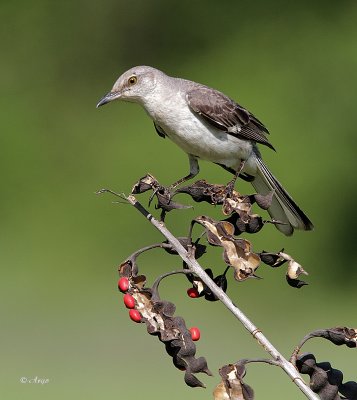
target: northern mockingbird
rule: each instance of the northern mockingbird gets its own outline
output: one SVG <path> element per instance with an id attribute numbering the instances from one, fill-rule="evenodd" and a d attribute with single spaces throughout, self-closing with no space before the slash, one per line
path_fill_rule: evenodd
<path id="1" fill-rule="evenodd" d="M 121 100 L 138 103 L 144 108 L 153 121 L 157 132 L 163 138 L 168 137 L 189 155 L 190 171 L 188 175 L 171 185 L 172 188 L 185 181 L 197 175 L 199 171 L 198 159 L 210 161 L 217 164 L 234 174 L 235 178 L 229 183 L 232 190 L 237 176 L 250 180 L 256 191 L 263 195 L 274 190 L 272 203 L 268 211 L 273 220 L 283 222 L 275 226 L 286 235 L 291 235 L 295 229 L 309 230 L 313 229 L 313 224 L 273 175 L 263 161 L 257 146 L 257 142 L 274 149 L 267 139 L 268 129 L 253 114 L 222 93 L 209 87 L 192 81 L 168 76 L 160 70 L 147 66 L 138 66 L 127 71 L 120 76 L 109 93 L 100 100 L 96 107 L 101 106 L 115 100 Z"/>

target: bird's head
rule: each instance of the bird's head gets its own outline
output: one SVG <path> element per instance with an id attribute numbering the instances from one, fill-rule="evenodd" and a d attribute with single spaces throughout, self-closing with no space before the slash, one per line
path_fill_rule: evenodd
<path id="1" fill-rule="evenodd" d="M 97 108 L 114 100 L 122 100 L 131 102 L 144 103 L 147 98 L 152 94 L 157 84 L 157 79 L 160 75 L 164 75 L 162 72 L 154 68 L 146 66 L 139 66 L 130 69 L 121 75 L 114 84 L 113 88 L 97 103 Z"/>

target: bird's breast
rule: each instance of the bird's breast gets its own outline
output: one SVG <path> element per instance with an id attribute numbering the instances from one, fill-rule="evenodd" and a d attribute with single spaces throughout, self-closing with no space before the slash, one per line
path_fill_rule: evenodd
<path id="1" fill-rule="evenodd" d="M 250 141 L 240 139 L 211 125 L 196 114 L 192 112 L 185 101 L 178 100 L 174 105 L 168 104 L 161 105 L 160 111 L 151 116 L 156 123 L 161 127 L 167 136 L 183 150 L 187 153 L 198 157 L 201 159 L 225 165 L 231 168 L 237 168 L 242 160 L 247 160 L 251 155 L 253 146 Z"/>

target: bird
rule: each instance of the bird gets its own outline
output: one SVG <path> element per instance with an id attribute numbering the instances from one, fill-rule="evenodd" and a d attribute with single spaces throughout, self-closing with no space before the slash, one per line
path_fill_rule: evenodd
<path id="1" fill-rule="evenodd" d="M 196 176 L 199 172 L 199 159 L 215 163 L 232 173 L 234 177 L 227 185 L 227 193 L 233 190 L 237 177 L 250 181 L 257 193 L 264 195 L 273 193 L 271 204 L 268 211 L 277 229 L 287 236 L 292 235 L 295 229 L 308 231 L 313 229 L 313 224 L 263 162 L 258 146 L 260 144 L 275 150 L 267 138 L 269 132 L 262 122 L 249 111 L 221 92 L 205 85 L 185 79 L 170 76 L 155 68 L 148 66 L 136 66 L 126 71 L 117 79 L 112 88 L 97 104 L 97 108 L 115 100 L 137 103 L 142 106 L 151 119 L 159 136 L 169 139 L 182 149 L 188 156 L 190 169 L 188 174 L 171 185 L 171 189 Z"/>

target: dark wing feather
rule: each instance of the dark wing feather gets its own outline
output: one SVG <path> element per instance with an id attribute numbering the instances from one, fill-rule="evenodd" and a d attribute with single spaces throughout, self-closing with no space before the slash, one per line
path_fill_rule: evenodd
<path id="1" fill-rule="evenodd" d="M 265 145 L 273 149 L 266 136 L 269 133 L 266 127 L 252 114 L 247 110 L 239 105 L 231 99 L 220 92 L 205 86 L 199 86 L 187 92 L 187 99 L 189 107 L 196 113 L 203 117 L 207 121 L 217 128 L 226 131 L 227 133 L 242 139 L 251 140 Z"/>
<path id="2" fill-rule="evenodd" d="M 157 133 L 160 137 L 165 138 L 166 136 L 165 132 L 163 130 L 159 125 L 154 122 L 154 126 Z"/>

